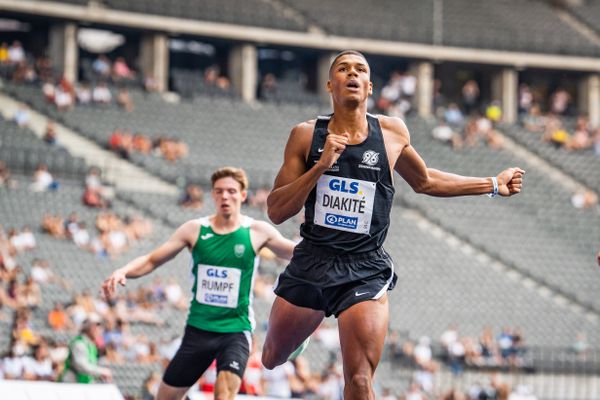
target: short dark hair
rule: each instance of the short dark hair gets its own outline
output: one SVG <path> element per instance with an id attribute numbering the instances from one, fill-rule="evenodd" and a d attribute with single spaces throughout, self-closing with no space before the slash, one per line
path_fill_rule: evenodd
<path id="1" fill-rule="evenodd" d="M 330 65 L 329 71 L 329 75 L 332 75 L 331 74 L 333 67 L 339 58 L 346 55 L 356 55 L 363 58 L 367 64 L 368 66 L 368 62 L 365 56 L 361 52 L 354 50 L 344 50 L 337 54 L 334 58 Z"/>

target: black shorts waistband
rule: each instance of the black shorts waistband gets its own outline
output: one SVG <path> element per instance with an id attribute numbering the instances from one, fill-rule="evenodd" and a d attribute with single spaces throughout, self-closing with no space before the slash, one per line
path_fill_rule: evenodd
<path id="1" fill-rule="evenodd" d="M 316 257 L 329 258 L 335 258 L 340 261 L 344 262 L 359 261 L 370 259 L 390 257 L 383 247 L 379 247 L 378 249 L 370 251 L 357 253 L 340 251 L 340 250 L 331 248 L 326 246 L 321 246 L 315 245 L 303 239 L 296 247 L 297 251 L 302 251 Z"/>

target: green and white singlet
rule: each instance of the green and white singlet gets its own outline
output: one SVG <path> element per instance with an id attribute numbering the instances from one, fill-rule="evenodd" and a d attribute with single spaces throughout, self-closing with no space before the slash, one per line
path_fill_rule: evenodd
<path id="1" fill-rule="evenodd" d="M 241 226 L 235 231 L 227 234 L 218 234 L 214 232 L 210 224 L 209 216 L 200 219 L 201 226 L 198 238 L 192 250 L 192 272 L 194 281 L 192 289 L 193 296 L 191 303 L 187 324 L 196 328 L 208 331 L 223 333 L 250 331 L 254 330 L 255 324 L 254 315 L 252 307 L 252 291 L 254 279 L 254 274 L 258 266 L 259 258 L 253 249 L 250 237 L 250 226 L 253 219 L 246 216 L 242 216 Z"/>

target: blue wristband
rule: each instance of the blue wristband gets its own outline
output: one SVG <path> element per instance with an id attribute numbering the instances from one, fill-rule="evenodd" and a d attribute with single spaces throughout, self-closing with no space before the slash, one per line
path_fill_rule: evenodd
<path id="1" fill-rule="evenodd" d="M 498 195 L 498 182 L 496 177 L 491 177 L 493 185 L 493 191 L 487 195 L 490 196 L 488 197 L 492 198 Z"/>

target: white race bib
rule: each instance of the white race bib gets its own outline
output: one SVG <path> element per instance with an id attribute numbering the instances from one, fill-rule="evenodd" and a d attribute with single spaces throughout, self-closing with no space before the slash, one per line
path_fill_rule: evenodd
<path id="1" fill-rule="evenodd" d="M 241 270 L 236 268 L 214 266 L 199 264 L 197 271 L 196 301 L 199 303 L 218 307 L 233 308 L 237 308 L 241 276 Z"/>
<path id="2" fill-rule="evenodd" d="M 362 234 L 368 234 L 370 230 L 376 186 L 375 182 L 326 175 L 322 175 L 317 182 L 317 186 L 314 219 L 314 224 L 333 229 Z"/>

